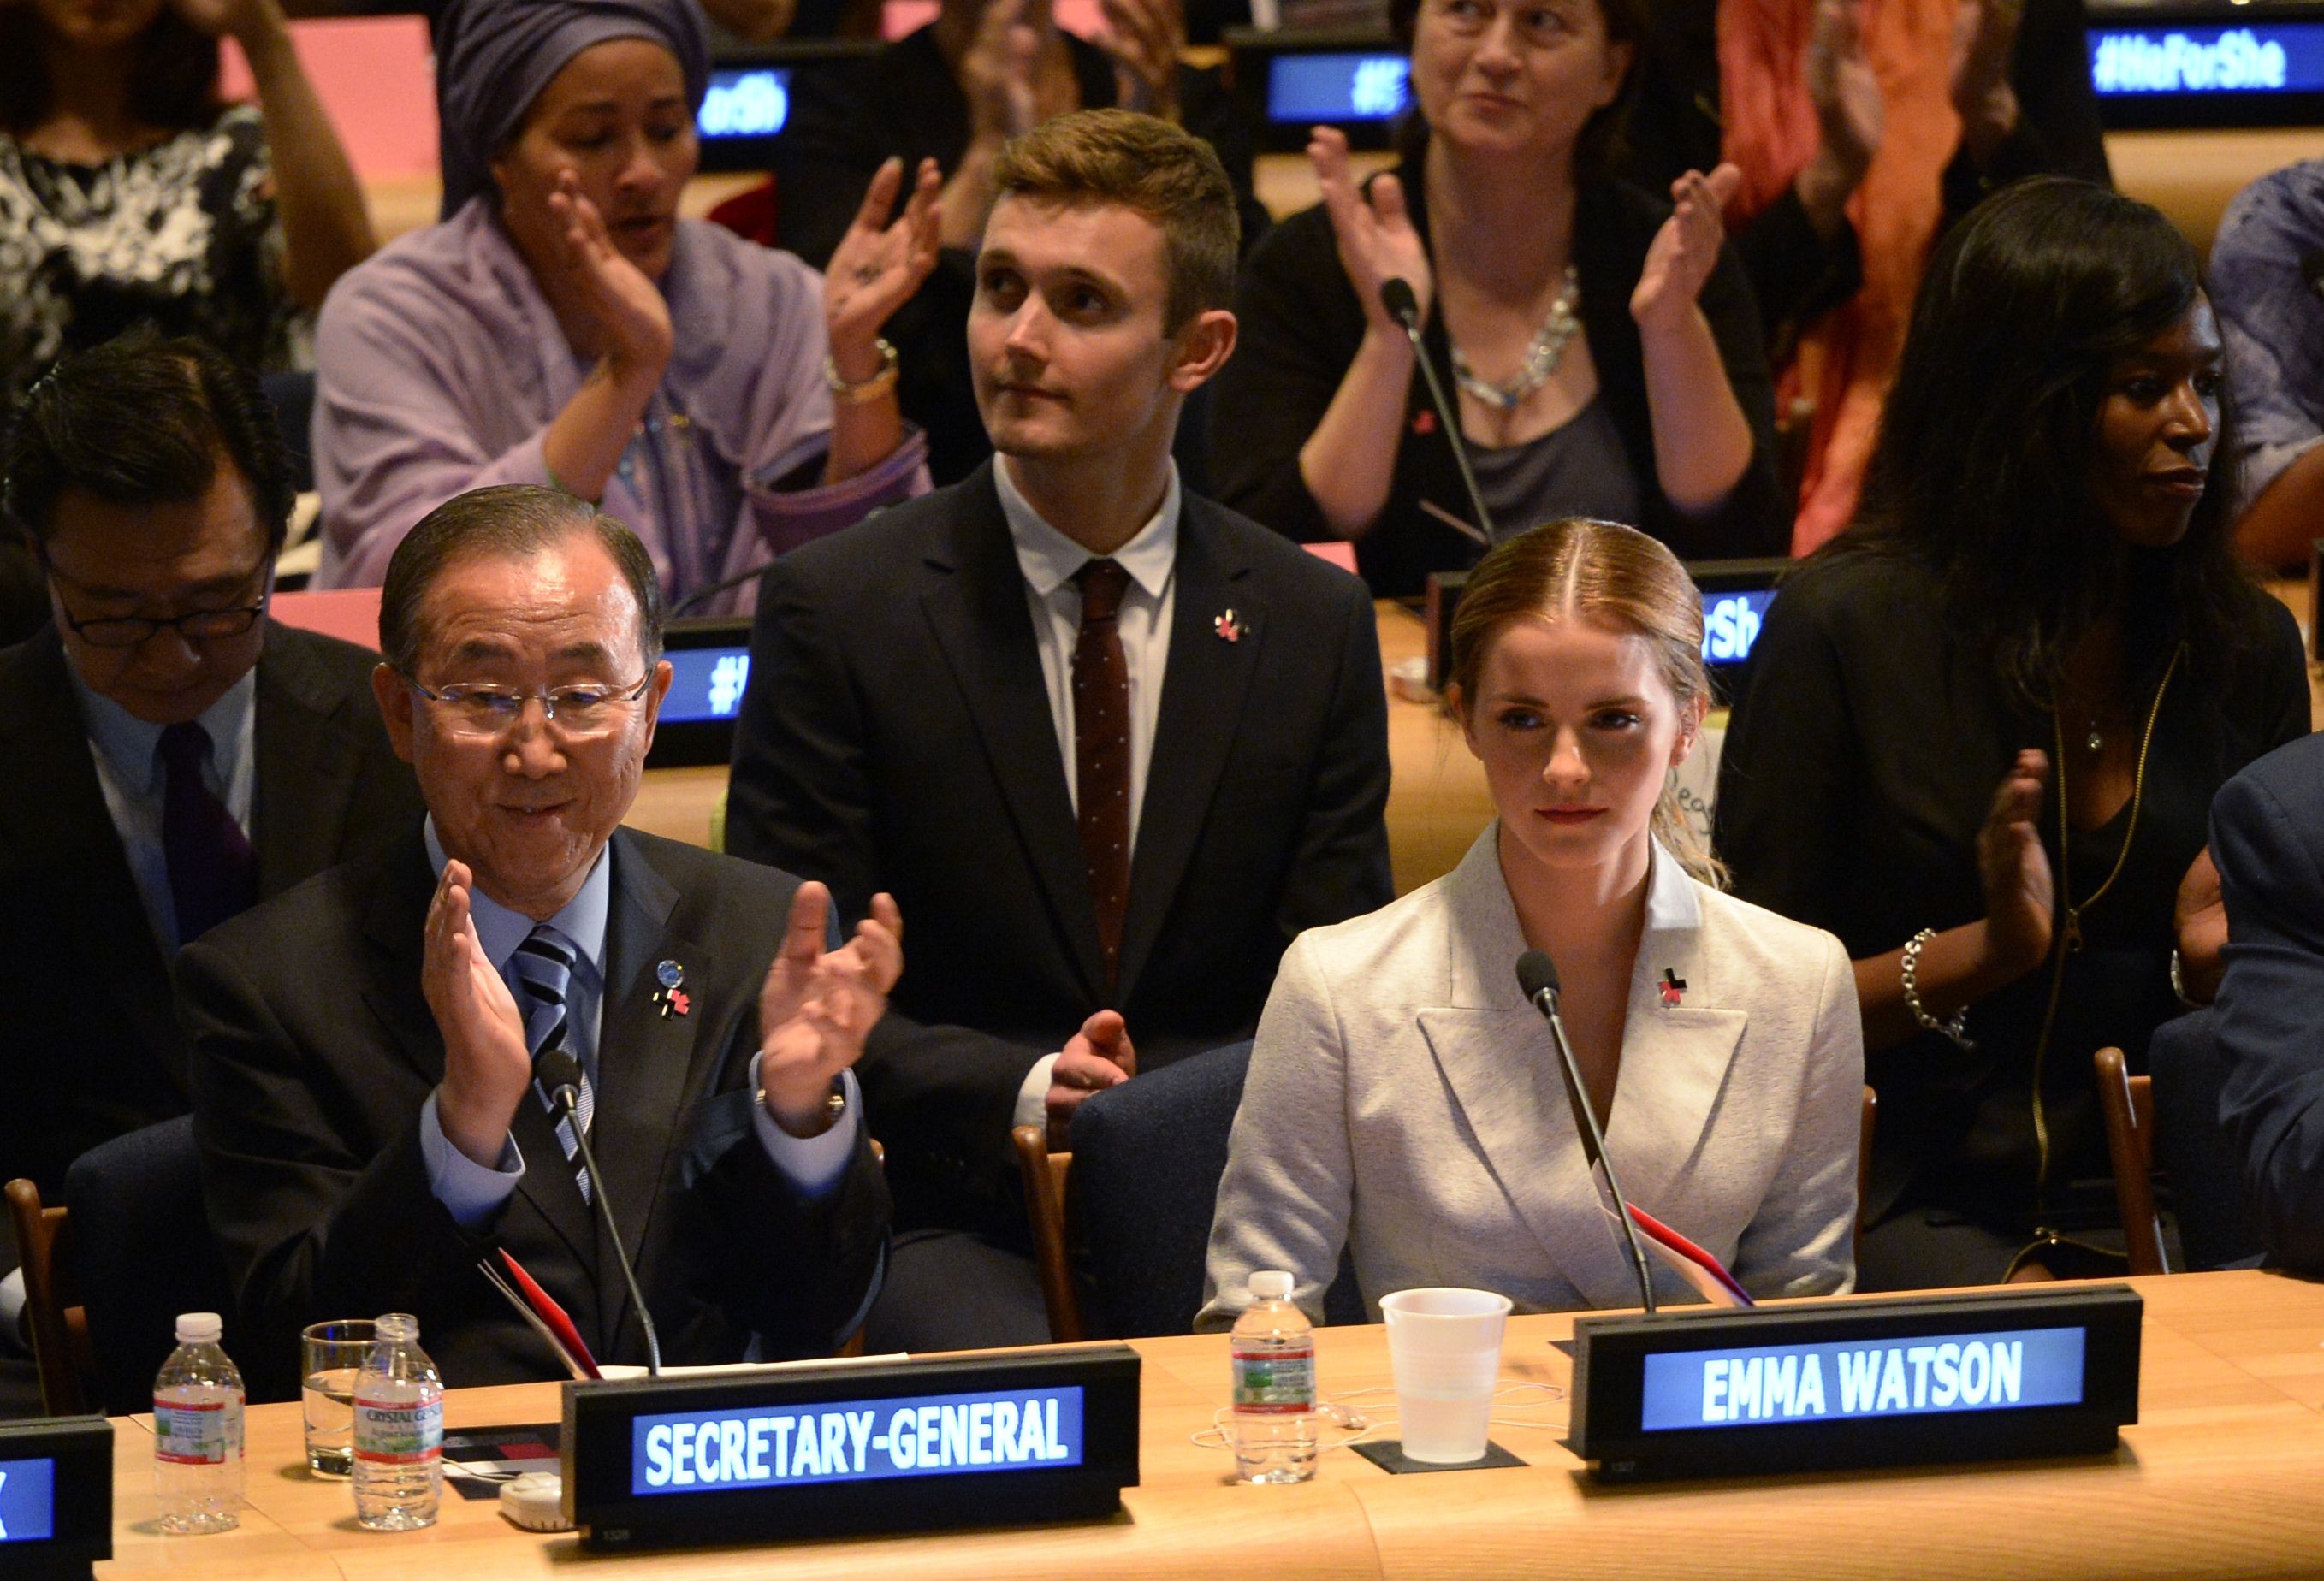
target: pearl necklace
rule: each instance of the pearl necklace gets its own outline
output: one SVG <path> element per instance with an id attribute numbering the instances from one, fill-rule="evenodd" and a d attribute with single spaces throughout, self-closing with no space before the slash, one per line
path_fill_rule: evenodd
<path id="1" fill-rule="evenodd" d="M 1503 413 L 1513 409 L 1546 382 L 1561 362 L 1566 349 L 1582 326 L 1575 311 L 1579 290 L 1578 273 L 1571 263 L 1564 271 L 1562 287 L 1545 320 L 1531 339 L 1518 371 L 1508 379 L 1494 384 L 1475 374 L 1459 346 L 1452 346 L 1451 359 L 1459 388 L 1485 407 Z"/>

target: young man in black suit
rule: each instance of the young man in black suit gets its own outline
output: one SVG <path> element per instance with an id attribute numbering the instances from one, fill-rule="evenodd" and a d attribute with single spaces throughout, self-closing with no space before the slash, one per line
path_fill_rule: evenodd
<path id="1" fill-rule="evenodd" d="M 413 763 L 428 808 L 383 856 L 337 869 L 215 930 L 179 960 L 206 1196 L 251 1337 L 238 1355 L 255 1388 L 280 1389 L 295 1373 L 299 1328 L 332 1316 L 410 1310 L 448 1381 L 464 1385 L 558 1375 L 558 1362 L 476 1268 L 506 1251 L 559 1301 L 600 1360 L 637 1363 L 647 1355 L 604 1219 L 613 1216 L 670 1364 L 826 1354 L 847 1336 L 878 1285 L 889 1205 L 848 1073 L 900 967 L 899 920 L 883 895 L 844 948 L 828 949 L 829 895 L 817 884 L 618 827 L 633 800 L 671 668 L 660 657 L 660 597 L 648 554 L 630 531 L 568 494 L 512 485 L 471 492 L 430 512 L 399 547 L 384 579 L 375 695 L 398 752 Z M 580 1066 L 578 1110 L 602 1176 L 554 1114 L 537 1062 L 561 1048 Z"/>
<path id="2" fill-rule="evenodd" d="M 1383 814 L 1390 774 L 1374 611 L 1360 584 L 1275 535 L 1180 489 L 1169 453 L 1181 405 L 1232 353 L 1236 219 L 1227 177 L 1202 142 L 1147 116 L 1095 110 L 1054 119 L 1008 147 L 983 237 L 968 336 L 980 406 L 1000 458 L 965 481 L 787 556 L 770 568 L 761 594 L 726 823 L 729 850 L 828 880 L 845 915 L 889 888 L 913 919 L 913 969 L 866 1051 L 869 1121 L 883 1143 L 904 1227 L 871 1340 L 918 1349 L 1047 1338 L 1013 1184 L 1010 1126 L 1047 1119 L 1054 1145 L 1087 1094 L 1179 1057 L 1249 1036 L 1286 943 L 1299 931 L 1371 910 L 1392 897 Z"/>
<path id="3" fill-rule="evenodd" d="M 418 814 L 417 786 L 392 750 L 370 694 L 371 652 L 266 620 L 265 610 L 294 495 L 290 461 L 257 380 L 202 342 L 131 336 L 69 359 L 32 390 L 13 427 L 5 459 L 5 513 L 45 576 L 51 624 L 0 659 L 0 1180 L 27 1175 L 53 1198 L 72 1159 L 100 1142 L 185 1110 L 185 1057 L 172 1007 L 168 961 L 178 947 L 224 917 L 378 843 Z M 14 1264 L 5 1224 L 0 1222 L 0 1272 Z M 0 1334 L 14 1330 L 0 1296 Z"/>

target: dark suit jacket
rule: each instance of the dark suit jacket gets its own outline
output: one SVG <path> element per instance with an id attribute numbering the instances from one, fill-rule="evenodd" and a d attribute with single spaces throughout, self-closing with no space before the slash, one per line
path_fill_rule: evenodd
<path id="1" fill-rule="evenodd" d="M 1065 771 L 1047 698 L 1024 582 L 988 465 L 962 484 L 902 505 L 777 561 L 761 587 L 729 804 L 727 849 L 830 882 L 844 915 L 858 915 L 879 889 L 895 894 L 905 921 L 906 970 L 861 1068 L 872 1126 L 886 1145 L 901 1223 L 1007 1227 L 1013 1169 L 1007 1134 L 1017 1090 L 1037 1058 L 1058 1050 L 1098 1007 L 1121 1009 L 1143 1070 L 1251 1034 L 1283 950 L 1297 932 L 1375 909 L 1392 896 L 1383 814 L 1389 775 L 1375 613 L 1360 583 L 1218 505 L 1184 494 L 1167 673 L 1132 869 L 1118 986 L 1107 982 Z M 1213 622 L 1231 607 L 1243 635 L 1224 641 Z"/>
<path id="2" fill-rule="evenodd" d="M 171 1003 L 169 966 L 153 934 L 105 802 L 59 636 L 47 629 L 0 657 L 0 1179 L 26 1174 L 48 1194 L 60 1191 L 67 1164 L 97 1143 L 185 1110 L 185 1056 Z M 253 831 L 263 899 L 408 831 L 421 807 L 411 773 L 392 750 L 369 686 L 376 654 L 327 637 L 270 623 L 256 675 Z"/>
<path id="3" fill-rule="evenodd" d="M 2231 930 L 2214 1025 L 2221 1071 L 2219 1117 L 2232 1137 L 2244 1189 L 2270 1261 L 2310 1275 L 2324 1274 L 2324 1047 L 2317 1030 L 2324 1019 L 2324 735 L 2310 735 L 2262 758 L 2224 786 L 2212 805 L 2211 848 L 2220 876 Z"/>
<path id="4" fill-rule="evenodd" d="M 505 1246 L 565 1308 L 599 1360 L 641 1362 L 645 1356 L 607 1236 L 583 1201 L 542 1108 L 529 1098 L 511 1128 L 527 1165 L 519 1187 L 493 1221 L 466 1231 L 430 1194 L 420 1137 L 420 1112 L 445 1070 L 442 1043 L 420 990 L 423 921 L 436 881 L 416 828 L 381 858 L 341 867 L 219 927 L 180 954 L 179 970 L 207 1204 L 254 1340 L 240 1356 L 279 1390 L 304 1323 L 399 1310 L 421 1319 L 421 1342 L 456 1385 L 556 1376 L 554 1359 L 475 1269 L 489 1246 Z M 767 1356 L 826 1354 L 867 1301 L 884 1252 L 888 1197 L 867 1144 L 830 1193 L 804 1199 L 768 1159 L 752 1129 L 747 1066 L 758 1045 L 757 994 L 781 936 L 796 878 L 625 829 L 614 834 L 596 1107 L 590 1138 L 669 1364 L 740 1360 L 755 1331 Z M 658 1014 L 654 966 L 665 959 L 681 963 L 693 1003 L 683 1019 Z"/>

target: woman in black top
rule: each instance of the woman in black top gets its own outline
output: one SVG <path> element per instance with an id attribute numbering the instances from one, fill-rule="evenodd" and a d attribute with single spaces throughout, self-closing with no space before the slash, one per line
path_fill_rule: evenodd
<path id="1" fill-rule="evenodd" d="M 1759 635 L 1721 760 L 1716 842 L 1741 896 L 1838 933 L 1855 961 L 1870 1080 L 1881 1099 L 1858 1283 L 1870 1289 L 1989 1282 L 2029 1269 L 2078 1266 L 2065 1240 L 2112 1217 L 2090 1056 L 2114 1043 L 2139 1062 L 2153 1027 L 2175 1014 L 2173 900 L 2203 856 L 2211 796 L 2240 767 L 2310 728 L 2305 669 L 2295 624 L 2232 557 L 2218 337 L 2191 248 L 2153 208 L 2081 182 L 2045 177 L 1997 194 L 1946 236 L 1926 272 L 1857 524 L 1785 582 Z"/>
<path id="2" fill-rule="evenodd" d="M 1354 538 L 1366 579 L 1383 595 L 1417 592 L 1427 571 L 1469 565 L 1482 554 L 1470 500 L 1400 328 L 1378 299 L 1383 279 L 1403 278 L 1418 299 L 1430 361 L 1456 401 L 1494 529 L 1504 538 L 1557 515 L 1600 516 L 1639 525 L 1686 557 L 1781 553 L 1790 532 L 1771 466 L 1772 396 L 1748 286 L 1721 238 L 1718 212 L 1733 172 L 1683 177 L 1673 207 L 1607 179 L 1644 29 L 1637 0 L 1397 0 L 1391 15 L 1410 47 L 1416 113 L 1405 130 L 1402 167 L 1358 190 L 1339 134 L 1319 129 L 1310 148 L 1326 202 L 1280 225 L 1251 254 L 1238 300 L 1242 345 L 1215 385 L 1210 469 L 1221 500 L 1297 538 Z"/>

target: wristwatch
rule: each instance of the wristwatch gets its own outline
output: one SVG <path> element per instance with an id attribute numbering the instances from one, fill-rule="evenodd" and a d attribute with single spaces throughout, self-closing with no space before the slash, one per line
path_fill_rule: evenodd
<path id="1" fill-rule="evenodd" d="M 768 1093 L 762 1086 L 755 1093 L 756 1101 L 776 1122 L 779 1127 L 803 1140 L 812 1136 L 823 1135 L 838 1123 L 846 1111 L 846 1089 L 844 1076 L 835 1076 L 831 1081 L 822 1113 L 822 1123 L 815 1130 L 802 1135 L 789 1130 L 768 1106 Z"/>

